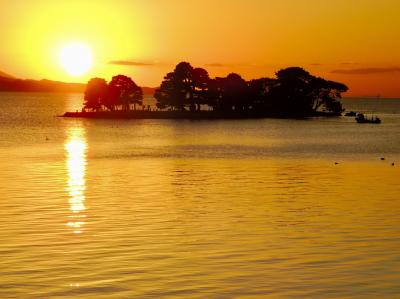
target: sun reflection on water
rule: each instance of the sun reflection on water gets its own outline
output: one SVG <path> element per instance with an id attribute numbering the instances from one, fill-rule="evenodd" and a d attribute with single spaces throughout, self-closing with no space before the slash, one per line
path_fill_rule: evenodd
<path id="1" fill-rule="evenodd" d="M 72 228 L 73 232 L 78 234 L 82 232 L 82 228 L 85 223 L 85 216 L 84 212 L 86 209 L 84 202 L 85 202 L 85 195 L 86 183 L 85 179 L 86 169 L 86 157 L 87 145 L 84 128 L 79 127 L 77 128 L 71 128 L 67 131 L 68 137 L 65 146 L 67 156 L 66 163 L 68 173 L 67 190 L 69 194 L 69 201 L 70 209 L 73 214 L 68 217 L 70 218 L 66 225 Z"/>

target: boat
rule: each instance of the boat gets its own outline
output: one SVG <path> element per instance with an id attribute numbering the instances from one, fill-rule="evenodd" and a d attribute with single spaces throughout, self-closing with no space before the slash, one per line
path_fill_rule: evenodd
<path id="1" fill-rule="evenodd" d="M 345 116 L 348 117 L 352 117 L 357 116 L 357 113 L 353 111 L 352 111 L 345 113 L 344 117 Z"/>
<path id="2" fill-rule="evenodd" d="M 361 113 L 357 114 L 357 115 L 355 119 L 357 122 L 358 123 L 363 123 L 380 124 L 381 122 L 381 121 L 379 117 L 375 116 L 368 117 Z"/>

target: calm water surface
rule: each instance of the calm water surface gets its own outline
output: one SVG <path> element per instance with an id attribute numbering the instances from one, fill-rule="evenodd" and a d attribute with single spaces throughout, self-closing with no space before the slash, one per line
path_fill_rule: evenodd
<path id="1" fill-rule="evenodd" d="M 400 294 L 400 100 L 344 100 L 348 110 L 376 111 L 383 121 L 381 125 L 356 124 L 353 118 L 319 118 L 308 120 L 279 120 L 275 119 L 230 121 L 112 120 L 63 119 L 54 116 L 69 110 L 81 109 L 81 94 L 0 93 L 0 288 L 0 298 L 391 298 L 398 298 Z"/>

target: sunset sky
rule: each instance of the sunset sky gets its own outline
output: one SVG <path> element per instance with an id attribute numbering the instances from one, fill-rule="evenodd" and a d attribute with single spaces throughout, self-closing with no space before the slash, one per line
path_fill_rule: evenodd
<path id="1" fill-rule="evenodd" d="M 97 76 L 109 79 L 116 74 L 130 75 L 141 86 L 158 86 L 165 74 L 181 61 L 189 61 L 195 66 L 205 67 L 212 76 L 224 76 L 231 72 L 237 72 L 247 79 L 270 76 L 278 69 L 289 66 L 302 66 L 314 74 L 345 83 L 350 87 L 349 95 L 380 95 L 388 97 L 400 97 L 400 0 L 282 0 L 205 0 L 201 1 L 157 0 L 150 1 L 118 0 L 79 1 L 69 0 L 36 1 L 0 0 L 0 70 L 16 77 L 38 79 L 44 78 L 72 82 L 85 82 L 91 77 Z M 88 68 L 69 70 L 67 65 L 76 63 L 70 46 L 77 45 L 89 53 L 83 59 Z M 67 58 L 60 58 L 65 51 Z"/>

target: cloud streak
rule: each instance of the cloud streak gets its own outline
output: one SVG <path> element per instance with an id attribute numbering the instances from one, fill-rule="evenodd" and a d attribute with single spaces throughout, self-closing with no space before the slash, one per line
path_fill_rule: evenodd
<path id="1" fill-rule="evenodd" d="M 220 63 L 207 63 L 209 64 L 205 64 L 205 66 L 210 67 L 227 67 L 227 65 Z"/>
<path id="2" fill-rule="evenodd" d="M 135 61 L 129 60 L 114 60 L 107 63 L 112 65 L 129 66 L 152 66 L 155 64 L 151 63 L 148 63 Z"/>
<path id="3" fill-rule="evenodd" d="M 387 73 L 400 73 L 400 67 L 384 67 L 380 68 L 364 68 L 344 69 L 340 69 L 332 70 L 331 73 L 337 74 L 358 75 L 380 74 Z"/>
<path id="4" fill-rule="evenodd" d="M 338 63 L 341 65 L 357 65 L 360 63 L 349 61 L 348 62 L 344 62 Z"/>

